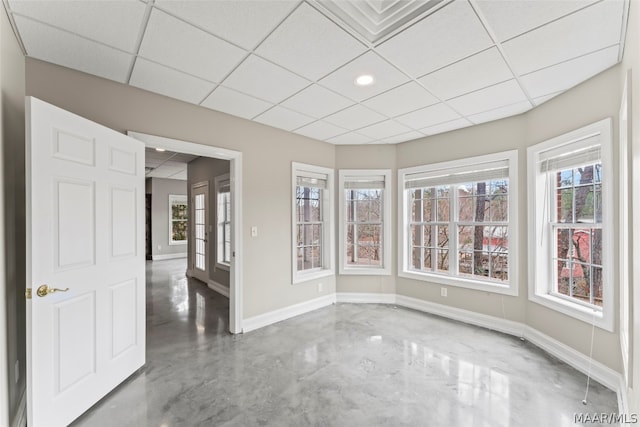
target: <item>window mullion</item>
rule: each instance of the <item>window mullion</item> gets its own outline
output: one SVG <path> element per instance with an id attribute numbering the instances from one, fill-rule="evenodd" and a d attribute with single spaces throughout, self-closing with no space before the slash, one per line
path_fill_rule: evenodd
<path id="1" fill-rule="evenodd" d="M 457 225 L 458 215 L 459 201 L 456 192 L 456 185 L 451 185 L 449 188 L 449 203 L 450 207 L 449 218 L 449 274 L 459 275 L 458 266 L 458 230 Z"/>

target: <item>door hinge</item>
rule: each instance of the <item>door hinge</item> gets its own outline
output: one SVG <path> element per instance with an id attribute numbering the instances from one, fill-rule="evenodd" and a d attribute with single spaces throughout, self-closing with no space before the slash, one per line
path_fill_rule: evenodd
<path id="1" fill-rule="evenodd" d="M 32 289 L 30 288 L 26 288 L 25 293 L 26 300 L 27 299 L 32 299 Z"/>

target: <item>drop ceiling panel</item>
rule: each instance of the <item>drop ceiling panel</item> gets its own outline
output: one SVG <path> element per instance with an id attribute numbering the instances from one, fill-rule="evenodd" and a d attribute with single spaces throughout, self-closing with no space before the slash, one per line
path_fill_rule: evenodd
<path id="1" fill-rule="evenodd" d="M 200 104 L 205 107 L 248 119 L 252 119 L 254 117 L 270 108 L 273 104 L 250 96 L 222 86 L 219 86 Z"/>
<path id="2" fill-rule="evenodd" d="M 315 84 L 313 84 L 285 101 L 281 104 L 286 107 L 303 113 L 316 118 L 321 118 L 354 104 L 354 102 L 334 92 Z"/>
<path id="3" fill-rule="evenodd" d="M 448 4 L 414 25 L 383 43 L 377 49 L 381 54 L 413 77 L 419 77 L 491 46 L 493 42 L 467 1 L 457 1 Z"/>
<path id="4" fill-rule="evenodd" d="M 379 140 L 390 137 L 402 134 L 406 134 L 412 130 L 406 126 L 396 122 L 392 120 L 387 120 L 382 122 L 369 126 L 359 129 L 357 133 L 370 137 L 375 140 Z"/>
<path id="5" fill-rule="evenodd" d="M 596 0 L 529 0 L 507 1 L 485 0 L 476 0 L 475 4 L 477 5 L 496 35 L 499 41 L 504 41 L 552 21 L 591 4 Z"/>
<path id="6" fill-rule="evenodd" d="M 438 99 L 432 95 L 420 85 L 414 82 L 410 82 L 401 86 L 371 98 L 363 102 L 364 105 L 380 113 L 389 117 L 394 117 L 400 115 L 437 103 Z"/>
<path id="7" fill-rule="evenodd" d="M 419 130 L 426 135 L 434 135 L 466 127 L 473 125 L 470 121 L 464 118 L 457 119 L 435 125 L 424 128 Z"/>
<path id="8" fill-rule="evenodd" d="M 255 1 L 230 1 L 226 0 L 208 1 L 190 1 L 156 0 L 155 4 L 162 9 L 230 42 L 238 45 L 246 49 L 252 49 L 268 35 L 293 9 L 300 2 L 291 0 L 287 1 L 273 1 L 269 0 Z"/>
<path id="9" fill-rule="evenodd" d="M 531 73 L 521 77 L 522 82 L 529 92 L 532 97 L 536 98 L 568 89 L 584 81 L 617 63 L 618 53 L 619 49 L 617 45 L 612 47 L 569 61 Z"/>
<path id="10" fill-rule="evenodd" d="M 305 125 L 315 120 L 315 119 L 280 106 L 276 106 L 255 118 L 255 121 L 278 128 L 290 131 Z"/>
<path id="11" fill-rule="evenodd" d="M 180 153 L 175 153 L 171 159 L 173 161 L 183 163 L 188 163 L 200 157 L 200 156 L 188 154 Z"/>
<path id="12" fill-rule="evenodd" d="M 272 63 L 251 54 L 224 82 L 224 85 L 260 99 L 272 102 L 277 103 L 285 99 L 309 85 L 308 81 Z"/>
<path id="13" fill-rule="evenodd" d="M 327 141 L 333 144 L 342 145 L 358 145 L 373 142 L 373 139 L 363 135 L 353 132 L 349 132 L 349 133 L 330 138 Z"/>
<path id="14" fill-rule="evenodd" d="M 66 30 L 95 41 L 99 41 L 113 47 L 134 53 L 146 7 L 144 3 L 134 0 L 119 0 L 117 1 L 67 1 L 61 8 L 61 2 L 49 1 L 10 1 L 9 4 L 12 11 Z"/>
<path id="15" fill-rule="evenodd" d="M 247 55 L 245 51 L 169 15 L 155 8 L 150 17 L 140 49 L 141 56 L 212 82 L 219 82 Z"/>
<path id="16" fill-rule="evenodd" d="M 107 46 L 99 44 L 69 33 L 34 21 L 20 16 L 15 16 L 15 21 L 25 47 L 28 56 L 119 82 L 126 83 L 132 59 L 131 55 Z"/>
<path id="17" fill-rule="evenodd" d="M 257 48 L 256 53 L 285 67 L 311 80 L 315 81 L 329 73 L 365 51 L 365 46 L 341 28 L 308 4 L 303 3 Z M 314 31 L 309 31 L 310 27 Z"/>
<path id="18" fill-rule="evenodd" d="M 399 122 L 416 130 L 419 130 L 426 127 L 460 118 L 460 115 L 444 103 L 440 103 L 394 118 Z"/>
<path id="19" fill-rule="evenodd" d="M 187 172 L 188 171 L 184 170 L 180 172 L 172 175 L 170 177 L 171 179 L 184 180 L 186 181 L 187 179 Z"/>
<path id="20" fill-rule="evenodd" d="M 617 0 L 605 0 L 552 23 L 513 39 L 503 44 L 504 49 L 516 72 L 520 74 L 524 74 L 620 43 L 621 23 L 624 2 Z"/>
<path id="21" fill-rule="evenodd" d="M 511 80 L 493 86 L 470 93 L 447 101 L 448 104 L 465 116 L 491 110 L 525 100 L 526 97 L 516 80 Z"/>
<path id="22" fill-rule="evenodd" d="M 358 104 L 336 113 L 325 118 L 325 121 L 350 130 L 354 130 L 385 120 L 384 116 Z"/>
<path id="23" fill-rule="evenodd" d="M 473 115 L 468 116 L 468 119 L 475 124 L 478 124 L 524 113 L 532 108 L 529 101 L 522 101 L 514 104 L 501 107 Z"/>
<path id="24" fill-rule="evenodd" d="M 379 94 L 406 82 L 410 79 L 374 52 L 370 51 L 363 55 L 321 80 L 320 84 L 357 101 L 361 101 Z M 374 84 L 367 86 L 359 86 L 355 84 L 356 77 L 365 74 L 371 74 L 375 79 Z"/>
<path id="25" fill-rule="evenodd" d="M 130 81 L 131 85 L 136 87 L 191 103 L 196 104 L 200 103 L 214 88 L 215 84 L 140 58 L 137 58 Z"/>
<path id="26" fill-rule="evenodd" d="M 317 121 L 294 131 L 297 132 L 296 133 L 320 140 L 326 140 L 335 136 L 343 134 L 347 132 L 347 130 L 323 121 Z"/>
<path id="27" fill-rule="evenodd" d="M 514 77 L 496 47 L 484 51 L 446 67 L 425 76 L 418 80 L 422 83 L 434 93 L 442 99 L 449 99 L 501 82 L 511 79 Z"/>
<path id="28" fill-rule="evenodd" d="M 417 131 L 411 131 L 406 133 L 386 138 L 379 141 L 380 143 L 389 144 L 396 144 L 402 142 L 423 138 L 425 135 Z"/>

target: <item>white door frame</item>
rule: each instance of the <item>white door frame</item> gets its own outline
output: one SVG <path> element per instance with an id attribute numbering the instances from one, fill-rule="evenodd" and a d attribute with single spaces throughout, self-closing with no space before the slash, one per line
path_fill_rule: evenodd
<path id="1" fill-rule="evenodd" d="M 242 333 L 243 282 L 242 277 L 243 248 L 242 223 L 242 153 L 238 151 L 152 135 L 131 131 L 127 131 L 128 135 L 143 142 L 149 147 L 160 148 L 172 151 L 201 156 L 216 158 L 230 161 L 230 173 L 232 220 L 231 228 L 232 244 L 232 261 L 230 271 L 230 290 L 229 331 L 234 334 Z"/>

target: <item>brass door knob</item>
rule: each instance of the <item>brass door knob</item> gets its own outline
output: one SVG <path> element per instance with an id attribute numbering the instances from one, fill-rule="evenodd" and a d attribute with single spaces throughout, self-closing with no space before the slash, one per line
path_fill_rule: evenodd
<path id="1" fill-rule="evenodd" d="M 49 288 L 48 285 L 44 284 L 44 285 L 39 286 L 36 292 L 36 294 L 40 297 L 44 297 L 50 294 L 57 292 L 65 292 L 69 291 L 69 288 L 63 289 L 53 288 Z"/>

